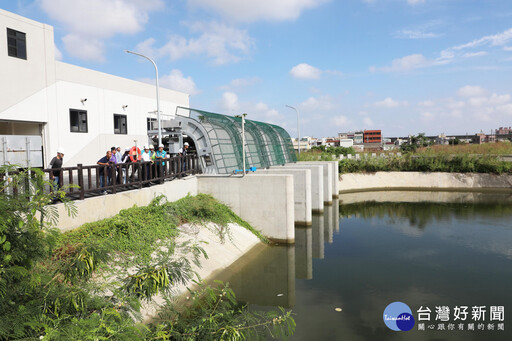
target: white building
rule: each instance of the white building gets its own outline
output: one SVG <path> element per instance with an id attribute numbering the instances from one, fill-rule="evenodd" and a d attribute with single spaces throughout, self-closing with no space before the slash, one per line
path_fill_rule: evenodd
<path id="1" fill-rule="evenodd" d="M 79 163 L 86 165 L 95 163 L 111 146 L 118 145 L 125 147 L 133 146 L 136 139 L 139 145 L 147 144 L 148 138 L 147 134 L 148 118 L 154 116 L 149 112 L 156 112 L 156 95 L 155 86 L 71 65 L 55 60 L 54 34 L 52 26 L 46 25 L 0 9 L 0 102 L 0 136 L 40 136 L 44 167 L 47 166 L 59 146 L 65 149 L 64 166 L 74 166 Z M 177 106 L 189 107 L 189 95 L 181 92 L 160 88 L 160 110 L 163 115 L 174 115 Z M 152 75 L 153 67 L 148 64 L 148 74 Z"/>

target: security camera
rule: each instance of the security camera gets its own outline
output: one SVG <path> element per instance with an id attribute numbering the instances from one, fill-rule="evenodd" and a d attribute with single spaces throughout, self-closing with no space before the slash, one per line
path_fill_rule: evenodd
<path id="1" fill-rule="evenodd" d="M 125 109 L 129 106 L 127 105 L 122 105 L 122 108 Z"/>
<path id="2" fill-rule="evenodd" d="M 83 103 L 87 101 L 87 98 L 82 98 L 84 99 L 81 99 L 82 104 Z"/>

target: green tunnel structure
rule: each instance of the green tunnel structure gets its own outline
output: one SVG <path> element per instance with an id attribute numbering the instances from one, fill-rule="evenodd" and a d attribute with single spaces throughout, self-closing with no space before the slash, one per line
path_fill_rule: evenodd
<path id="1" fill-rule="evenodd" d="M 193 140 L 200 160 L 203 173 L 212 174 L 230 174 L 243 169 L 242 117 L 236 117 L 189 108 L 178 107 L 176 111 L 176 119 L 161 122 L 164 133 L 172 137 L 168 140 L 170 152 L 182 146 L 184 135 Z M 284 164 L 297 161 L 295 153 L 290 136 L 283 128 L 272 124 L 246 119 L 244 125 L 246 145 L 246 167 L 267 168 L 271 166 Z"/>

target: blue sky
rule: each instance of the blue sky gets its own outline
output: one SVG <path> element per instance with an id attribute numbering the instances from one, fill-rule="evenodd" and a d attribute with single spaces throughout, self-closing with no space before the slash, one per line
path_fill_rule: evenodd
<path id="1" fill-rule="evenodd" d="M 384 136 L 402 136 L 424 132 L 430 135 L 475 133 L 512 125 L 512 1 L 506 0 L 174 0 L 0 0 L 1 8 L 53 26 L 60 59 L 65 62 L 128 78 L 154 82 L 154 72 L 150 62 L 123 52 L 127 48 L 153 57 L 158 64 L 161 86 L 191 93 L 191 107 L 226 114 L 248 113 L 248 118 L 278 124 L 296 137 L 296 113 L 284 105 L 292 105 L 300 111 L 301 136 L 325 137 L 355 129 L 382 129 Z"/>

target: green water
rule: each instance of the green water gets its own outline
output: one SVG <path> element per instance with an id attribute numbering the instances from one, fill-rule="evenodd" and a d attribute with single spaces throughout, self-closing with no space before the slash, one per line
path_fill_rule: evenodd
<path id="1" fill-rule="evenodd" d="M 231 272 L 228 279 L 240 299 L 250 304 L 251 309 L 267 309 L 272 306 L 283 306 L 294 310 L 297 327 L 293 340 L 512 340 L 512 197 L 510 193 L 412 193 L 390 193 L 379 193 L 379 198 L 392 198 L 401 202 L 374 202 L 375 195 L 371 193 L 357 195 L 350 203 L 327 207 L 323 215 L 315 215 L 312 228 L 296 228 L 296 245 L 267 247 L 256 255 L 243 267 Z M 416 322 L 412 330 L 405 332 L 392 331 L 383 323 L 383 312 L 387 305 L 396 301 L 406 303 L 411 309 Z M 466 321 L 454 320 L 453 310 L 455 306 L 469 306 Z M 473 321 L 471 311 L 473 306 L 483 306 L 486 311 L 485 320 Z M 490 321 L 491 306 L 504 308 L 504 321 Z M 436 320 L 436 309 L 446 305 L 450 310 L 449 321 Z M 417 309 L 428 307 L 432 311 L 429 321 L 418 321 Z M 469 323 L 474 323 L 475 331 L 467 330 Z M 424 323 L 426 330 L 418 330 L 420 323 Z M 459 323 L 463 323 L 464 331 L 458 331 Z M 505 330 L 496 330 L 501 323 Z M 484 324 L 484 330 L 478 329 L 480 323 Z M 441 323 L 446 330 L 438 330 Z"/>

